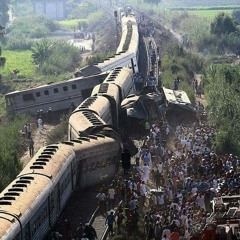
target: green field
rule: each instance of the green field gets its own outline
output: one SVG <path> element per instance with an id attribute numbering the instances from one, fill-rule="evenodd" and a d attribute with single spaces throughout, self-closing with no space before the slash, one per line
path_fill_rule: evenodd
<path id="1" fill-rule="evenodd" d="M 80 23 L 85 22 L 85 23 L 89 22 L 85 19 L 71 19 L 73 20 L 68 20 L 58 21 L 58 22 L 61 26 L 69 29 L 74 29 L 72 28 L 78 26 L 79 21 Z"/>
<path id="2" fill-rule="evenodd" d="M 218 14 L 222 12 L 226 13 L 230 15 L 231 15 L 233 10 L 226 9 L 220 10 L 213 10 L 203 9 L 201 10 L 187 10 L 188 13 L 192 15 L 196 15 L 200 17 L 205 17 L 210 19 L 214 19 L 216 16 Z"/>
<path id="3" fill-rule="evenodd" d="M 23 78 L 33 78 L 35 74 L 35 66 L 32 61 L 31 54 L 33 53 L 29 50 L 25 51 L 15 51 L 3 50 L 2 55 L 4 57 L 7 59 L 6 62 L 5 67 L 0 69 L 1 74 L 2 74 L 5 79 L 8 79 L 10 75 L 14 69 L 18 69 L 20 71 L 18 75 Z"/>

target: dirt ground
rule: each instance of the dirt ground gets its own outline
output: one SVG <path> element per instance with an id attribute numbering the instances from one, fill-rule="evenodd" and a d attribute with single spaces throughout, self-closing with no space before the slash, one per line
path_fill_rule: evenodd
<path id="1" fill-rule="evenodd" d="M 47 145 L 47 139 L 49 132 L 55 128 L 56 128 L 57 125 L 53 125 L 45 124 L 41 132 L 41 133 L 37 130 L 39 129 L 34 128 L 32 132 L 32 136 L 34 143 L 34 154 L 41 148 Z M 21 158 L 21 161 L 23 165 L 24 168 L 31 159 L 30 155 L 29 154 L 29 150 L 27 150 L 23 155 Z"/>

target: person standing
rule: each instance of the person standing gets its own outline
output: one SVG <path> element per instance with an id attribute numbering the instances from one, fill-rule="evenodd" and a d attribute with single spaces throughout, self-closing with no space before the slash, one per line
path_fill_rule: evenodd
<path id="1" fill-rule="evenodd" d="M 162 176 L 160 172 L 159 171 L 158 169 L 155 174 L 155 182 L 157 191 L 159 188 L 160 190 Z"/>
<path id="2" fill-rule="evenodd" d="M 40 135 L 43 127 L 43 122 L 42 118 L 39 117 L 37 121 L 37 124 Z"/>
<path id="3" fill-rule="evenodd" d="M 99 207 L 100 213 L 104 215 L 106 210 L 105 207 L 106 209 L 105 203 L 106 205 L 106 196 L 104 192 L 102 191 L 104 190 L 101 190 L 96 197 L 98 198 L 99 202 Z"/>
<path id="4" fill-rule="evenodd" d="M 113 186 L 112 184 L 108 190 L 108 196 L 109 204 L 109 208 L 112 209 L 114 208 L 115 198 L 115 188 L 114 190 Z"/>
<path id="5" fill-rule="evenodd" d="M 115 222 L 115 218 L 114 213 L 112 210 L 109 215 L 108 215 L 106 219 L 106 223 L 108 226 L 110 234 L 110 236 L 114 234 L 113 229 L 113 225 Z"/>
<path id="6" fill-rule="evenodd" d="M 27 123 L 27 129 L 26 127 L 27 131 L 27 138 L 30 139 L 31 137 L 31 127 L 30 123 Z"/>
<path id="7" fill-rule="evenodd" d="M 66 240 L 71 240 L 73 236 L 72 231 L 72 225 L 70 221 L 71 220 L 66 219 L 65 221 L 66 225 Z"/>
<path id="8" fill-rule="evenodd" d="M 83 236 L 84 232 L 84 228 L 82 223 L 81 222 L 77 228 L 76 233 L 76 237 L 77 239 L 81 239 Z"/>
<path id="9" fill-rule="evenodd" d="M 25 137 L 28 138 L 28 130 L 27 132 L 28 129 L 27 125 L 28 127 L 28 123 L 25 123 L 24 128 Z"/>
<path id="10" fill-rule="evenodd" d="M 30 136 L 29 143 L 29 151 L 30 157 L 33 157 L 34 153 L 34 142 L 32 138 Z"/>

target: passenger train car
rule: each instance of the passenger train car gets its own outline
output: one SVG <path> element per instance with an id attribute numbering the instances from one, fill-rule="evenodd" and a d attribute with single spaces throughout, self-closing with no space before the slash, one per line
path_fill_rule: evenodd
<path id="1" fill-rule="evenodd" d="M 134 82 L 132 76 L 132 70 L 126 67 L 122 68 L 118 68 L 110 72 L 102 84 L 95 86 L 90 97 L 80 104 L 72 113 L 69 119 L 69 139 L 74 139 L 85 132 L 86 129 L 81 129 L 81 124 L 82 122 L 86 123 L 87 129 L 90 130 L 90 129 L 103 124 L 108 124 L 118 126 L 119 112 L 122 100 L 131 94 L 135 94 L 135 87 Z M 101 120 L 98 119 L 99 116 Z"/>
<path id="2" fill-rule="evenodd" d="M 112 177 L 115 173 L 116 169 L 116 161 L 119 157 L 120 149 L 120 137 L 109 129 L 105 129 L 100 133 L 59 144 L 51 145 L 43 148 L 38 152 L 17 177 L 0 195 L 0 239 L 11 240 L 28 240 L 43 239 L 47 234 L 49 229 L 53 227 L 64 208 L 71 194 L 77 186 L 83 188 L 100 182 L 103 175 L 107 178 Z"/>
<path id="3" fill-rule="evenodd" d="M 76 106 L 81 102 L 91 95 L 91 92 L 94 86 L 102 82 L 107 75 L 108 74 L 101 74 L 93 76 L 85 77 L 80 77 L 57 83 L 54 83 L 33 88 L 26 90 L 20 91 L 16 91 L 9 93 L 5 95 L 6 103 L 6 109 L 9 114 L 27 114 L 36 115 L 37 111 L 41 110 L 46 113 L 50 107 L 54 111 L 69 109 L 72 103 Z"/>

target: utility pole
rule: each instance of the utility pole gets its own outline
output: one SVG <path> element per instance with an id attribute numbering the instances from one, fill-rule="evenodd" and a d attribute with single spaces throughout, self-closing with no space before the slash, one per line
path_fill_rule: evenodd
<path id="1" fill-rule="evenodd" d="M 118 45 L 119 34 L 118 27 L 118 13 L 115 9 L 114 14 L 116 26 L 116 48 Z"/>

